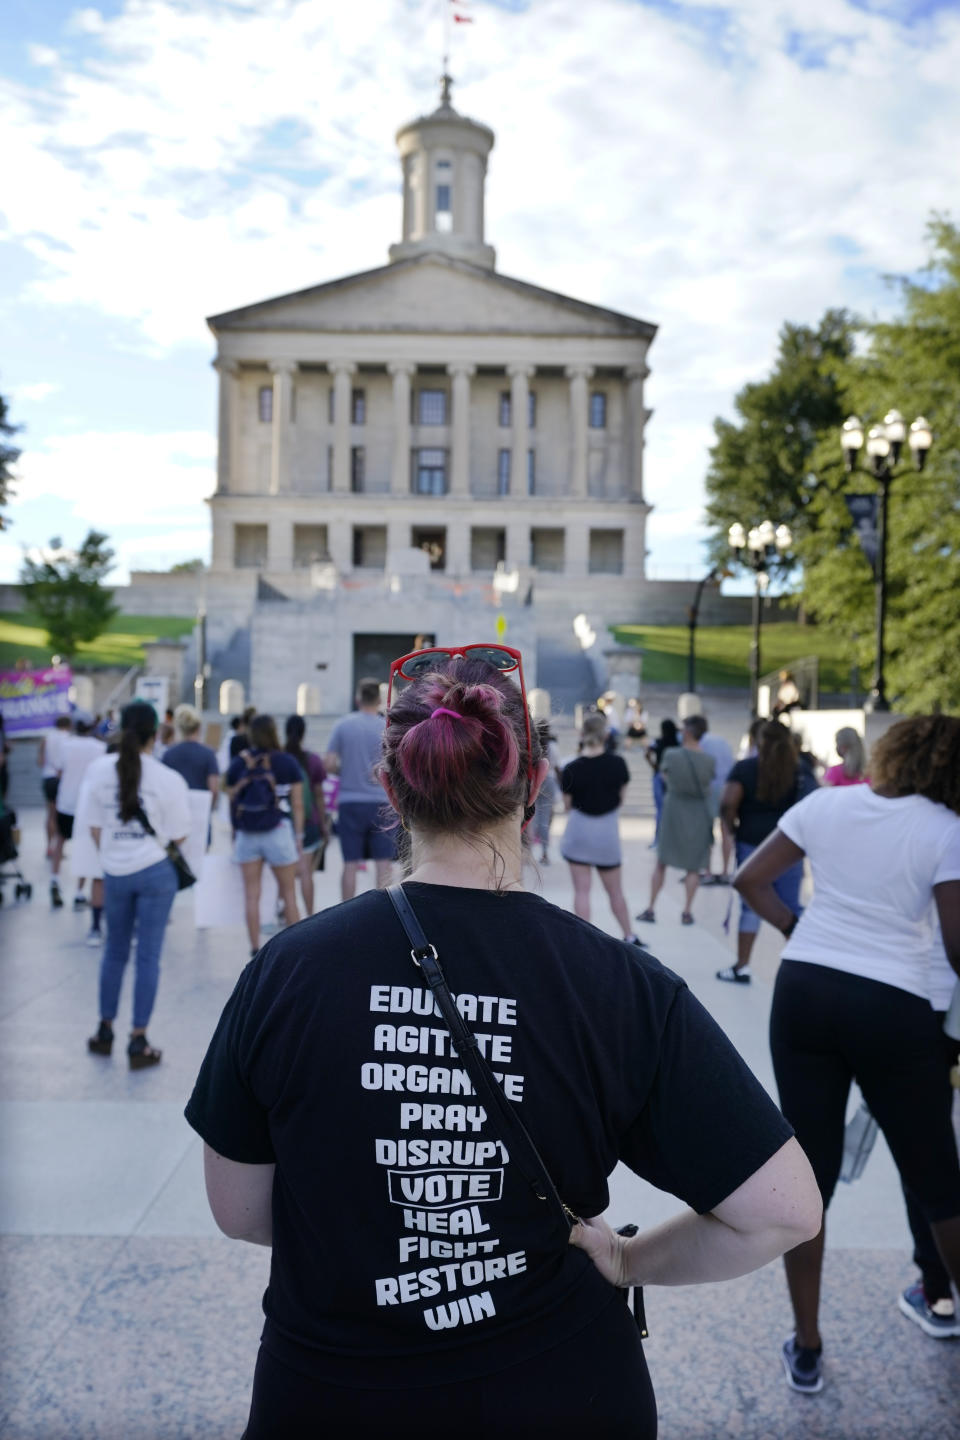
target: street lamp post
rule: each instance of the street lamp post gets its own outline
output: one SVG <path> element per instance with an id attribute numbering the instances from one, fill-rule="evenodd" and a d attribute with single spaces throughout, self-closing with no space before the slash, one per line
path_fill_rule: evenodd
<path id="1" fill-rule="evenodd" d="M 751 718 L 756 718 L 758 711 L 758 696 L 761 654 L 762 599 L 768 588 L 772 566 L 792 545 L 793 538 L 789 527 L 784 524 L 775 527 L 769 519 L 748 531 L 738 522 L 732 525 L 728 532 L 728 542 L 738 563 L 749 565 L 755 577 L 752 611 L 752 637 L 750 655 Z"/>
<path id="2" fill-rule="evenodd" d="M 864 707 L 870 712 L 887 712 L 890 708 L 886 695 L 884 667 L 886 604 L 886 566 L 889 492 L 906 439 L 913 454 L 916 471 L 923 471 L 933 438 L 929 424 L 922 415 L 912 423 L 908 435 L 905 423 L 899 411 L 892 409 L 886 415 L 882 424 L 871 427 L 866 436 L 866 451 L 871 473 L 880 485 L 874 558 L 876 657 L 874 684 Z M 841 428 L 841 441 L 847 473 L 852 473 L 856 466 L 858 453 L 864 445 L 863 427 L 858 417 L 850 416 Z"/>
<path id="3" fill-rule="evenodd" d="M 718 567 L 714 567 L 698 582 L 693 603 L 688 609 L 688 624 L 689 632 L 687 689 L 689 693 L 696 693 L 695 672 L 695 641 L 699 610 L 704 588 L 722 573 Z"/>

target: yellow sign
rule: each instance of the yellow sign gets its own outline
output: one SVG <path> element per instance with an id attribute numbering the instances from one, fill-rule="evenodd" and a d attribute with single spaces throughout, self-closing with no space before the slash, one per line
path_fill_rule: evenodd
<path id="1" fill-rule="evenodd" d="M 507 623 L 505 617 L 502 612 L 497 615 L 495 627 L 498 639 L 502 642 L 506 634 L 507 628 Z"/>

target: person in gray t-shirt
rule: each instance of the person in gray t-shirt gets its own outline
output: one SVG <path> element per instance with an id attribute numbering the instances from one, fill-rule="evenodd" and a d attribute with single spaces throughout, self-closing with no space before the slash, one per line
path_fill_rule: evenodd
<path id="1" fill-rule="evenodd" d="M 354 898 L 358 865 L 369 858 L 376 863 L 376 886 L 383 888 L 390 883 L 396 850 L 393 818 L 374 770 L 380 759 L 385 720 L 380 713 L 380 686 L 377 680 L 363 679 L 358 687 L 356 711 L 336 723 L 323 762 L 329 772 L 339 774 L 338 831 L 344 864 L 341 880 L 342 899 Z"/>

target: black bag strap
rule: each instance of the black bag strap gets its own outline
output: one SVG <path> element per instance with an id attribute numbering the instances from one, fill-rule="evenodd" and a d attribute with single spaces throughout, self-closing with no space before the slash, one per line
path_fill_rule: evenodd
<path id="1" fill-rule="evenodd" d="M 141 802 L 138 801 L 137 809 L 133 813 L 132 818 L 138 820 L 145 832 L 157 839 L 157 833 L 148 818 Z"/>
<path id="2" fill-rule="evenodd" d="M 435 999 L 452 1038 L 454 1049 L 467 1071 L 477 1094 L 484 1104 L 489 1119 L 511 1158 L 538 1199 L 550 1205 L 567 1233 L 579 1220 L 561 1200 L 545 1165 L 528 1131 L 479 1050 L 477 1039 L 457 1009 L 440 965 L 436 949 L 428 940 L 401 885 L 391 885 L 386 891 L 411 946 L 411 957 L 422 973 Z"/>

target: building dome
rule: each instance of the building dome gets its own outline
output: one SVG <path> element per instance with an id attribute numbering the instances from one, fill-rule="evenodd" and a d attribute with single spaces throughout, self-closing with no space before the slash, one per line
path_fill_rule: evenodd
<path id="1" fill-rule="evenodd" d="M 451 102 L 452 77 L 444 75 L 441 82 L 441 99 L 438 109 L 403 126 L 396 135 L 403 173 L 403 225 L 401 242 L 390 247 L 390 261 L 397 261 L 428 253 L 438 253 L 489 269 L 495 267 L 495 250 L 484 241 L 484 198 L 487 158 L 496 140 L 491 129 L 457 113 Z"/>

